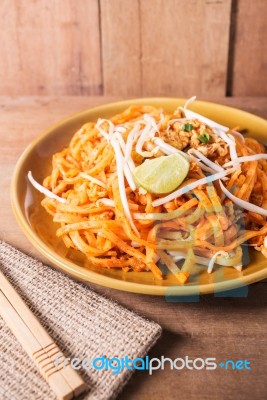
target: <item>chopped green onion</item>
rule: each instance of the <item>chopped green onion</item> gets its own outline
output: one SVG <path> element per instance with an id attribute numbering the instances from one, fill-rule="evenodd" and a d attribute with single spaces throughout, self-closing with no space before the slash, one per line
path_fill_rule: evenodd
<path id="1" fill-rule="evenodd" d="M 210 135 L 205 131 L 204 130 L 203 134 L 198 136 L 198 140 L 203 143 L 205 144 L 208 143 L 209 139 L 210 141 Z"/>
<path id="2" fill-rule="evenodd" d="M 191 132 L 193 128 L 193 125 L 189 123 L 185 123 L 187 124 L 184 124 L 183 130 L 187 132 Z"/>

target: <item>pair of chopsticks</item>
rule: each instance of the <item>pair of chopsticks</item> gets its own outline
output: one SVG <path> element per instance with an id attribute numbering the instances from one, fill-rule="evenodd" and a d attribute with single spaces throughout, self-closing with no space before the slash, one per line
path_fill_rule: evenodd
<path id="1" fill-rule="evenodd" d="M 33 359 L 42 375 L 46 380 L 54 392 L 58 399 L 65 400 L 72 399 L 85 391 L 86 385 L 82 379 L 66 360 L 61 351 L 31 311 L 0 270 L 0 314 L 29 356 Z M 55 362 L 56 358 L 60 360 L 57 366 Z"/>

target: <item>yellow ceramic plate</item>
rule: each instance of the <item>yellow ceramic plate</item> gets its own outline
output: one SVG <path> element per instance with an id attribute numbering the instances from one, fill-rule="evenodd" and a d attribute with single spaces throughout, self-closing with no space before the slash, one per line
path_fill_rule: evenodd
<path id="1" fill-rule="evenodd" d="M 184 296 L 223 291 L 240 287 L 267 277 L 267 260 L 259 253 L 255 251 L 251 252 L 248 266 L 241 273 L 232 268 L 218 268 L 215 273 L 209 274 L 204 270 L 199 271 L 191 277 L 189 282 L 183 286 L 178 286 L 176 280 L 171 274 L 167 274 L 163 281 L 156 281 L 151 272 L 130 272 L 126 273 L 118 270 L 109 270 L 93 267 L 78 251 L 68 250 L 61 241 L 55 235 L 57 224 L 53 223 L 51 218 L 39 204 L 43 196 L 39 193 L 28 183 L 27 172 L 31 170 L 35 179 L 41 182 L 46 175 L 50 172 L 52 155 L 67 145 L 74 132 L 86 122 L 95 120 L 99 117 L 107 118 L 123 110 L 132 104 L 147 104 L 163 108 L 170 112 L 184 104 L 185 99 L 161 98 L 146 98 L 119 102 L 97 107 L 69 117 L 53 126 L 32 142 L 22 155 L 17 164 L 13 177 L 11 188 L 11 194 L 13 209 L 16 217 L 25 234 L 35 247 L 55 265 L 65 272 L 77 278 L 82 280 L 117 289 L 132 292 L 157 295 Z M 248 129 L 249 134 L 256 137 L 262 141 L 266 141 L 267 129 L 267 121 L 246 112 L 213 103 L 197 101 L 192 105 L 192 109 L 229 127 L 238 126 Z"/>

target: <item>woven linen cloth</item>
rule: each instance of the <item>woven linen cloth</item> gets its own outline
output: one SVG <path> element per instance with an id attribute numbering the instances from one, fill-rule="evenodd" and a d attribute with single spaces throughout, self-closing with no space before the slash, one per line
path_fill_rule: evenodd
<path id="1" fill-rule="evenodd" d="M 161 334 L 161 327 L 157 324 L 141 317 L 93 291 L 89 286 L 74 281 L 62 273 L 47 266 L 7 244 L 0 241 L 0 269 L 24 300 L 66 356 L 72 358 L 77 357 L 81 360 L 88 357 L 92 359 L 104 355 L 109 359 L 113 357 L 123 358 L 127 355 L 131 359 L 139 357 L 143 358 Z M 33 362 L 28 356 L 0 317 L 0 399 L 9 400 L 54 400 L 55 396 L 46 382 L 39 373 Z M 78 372 L 88 385 L 88 391 L 78 399 L 95 400 L 114 399 L 131 376 L 133 371 L 125 369 L 115 375 L 112 370 L 99 370 L 92 368 L 81 368 Z"/>

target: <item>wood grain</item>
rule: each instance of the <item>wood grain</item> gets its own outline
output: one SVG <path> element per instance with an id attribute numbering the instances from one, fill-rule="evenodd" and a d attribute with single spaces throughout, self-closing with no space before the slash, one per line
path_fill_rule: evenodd
<path id="1" fill-rule="evenodd" d="M 141 51 L 139 0 L 133 0 L 129 3 L 122 0 L 101 0 L 101 28 L 102 50 L 102 63 L 104 91 L 104 95 L 119 96 L 140 96 L 142 92 L 141 61 L 140 63 Z"/>
<path id="2" fill-rule="evenodd" d="M 51 1 L 41 0 L 0 0 L 0 17 L 1 21 L 0 32 L 1 53 L 0 72 L 0 94 L 21 95 L 37 94 L 44 95 L 53 94 L 92 95 L 101 94 L 102 90 L 100 50 L 100 34 L 98 0 L 56 0 Z"/>
<path id="3" fill-rule="evenodd" d="M 149 95 L 190 96 L 194 94 L 205 96 L 222 96 L 226 95 L 243 96 L 267 96 L 267 52 L 263 50 L 267 37 L 265 18 L 267 11 L 267 2 L 260 0 L 159 0 L 133 0 L 129 3 L 122 0 L 0 0 L 0 16 L 1 20 L 0 33 L 1 54 L 0 65 L 0 95 L 97 95 L 102 94 L 120 97 Z"/>
<path id="4" fill-rule="evenodd" d="M 190 97 L 195 94 L 200 95 L 224 96 L 226 91 L 226 82 L 231 1 L 181 0 L 154 0 L 151 7 L 151 2 L 141 0 L 142 60 L 142 89 L 144 93 L 154 95 L 170 95 L 180 97 Z"/>
<path id="5" fill-rule="evenodd" d="M 102 47 L 104 93 L 108 95 L 165 95 L 177 96 L 206 95 L 210 93 L 214 96 L 224 96 L 226 91 L 226 80 L 231 0 L 222 1 L 168 0 L 154 0 L 150 2 L 143 0 L 131 2 L 131 7 L 126 7 L 122 0 L 101 0 L 101 7 Z"/>
<path id="6" fill-rule="evenodd" d="M 252 1 L 248 0 L 232 0 L 237 4 L 235 9 L 236 14 L 232 22 L 236 24 L 233 38 L 234 44 L 233 62 L 232 79 L 232 86 L 231 95 L 238 96 L 267 96 L 267 53 L 266 49 L 267 35 L 267 26 L 266 22 L 267 8 L 267 1 L 257 0 Z"/>
<path id="7" fill-rule="evenodd" d="M 266 385 L 264 376 L 267 354 L 266 337 L 267 323 L 266 282 L 261 282 L 249 286 L 249 298 L 216 298 L 211 295 L 201 297 L 200 301 L 195 303 L 175 302 L 168 303 L 165 298 L 127 293 L 92 285 L 95 290 L 117 301 L 121 304 L 159 323 L 163 328 L 163 336 L 150 353 L 151 358 L 163 356 L 173 358 L 189 356 L 193 358 L 200 357 L 216 357 L 218 361 L 246 359 L 251 362 L 251 371 L 225 371 L 219 368 L 214 371 L 193 371 L 185 370 L 177 371 L 168 369 L 155 371 L 151 377 L 145 371 L 137 371 L 120 396 L 120 400 L 161 400 L 165 399 L 196 400 L 248 399 L 259 400 L 266 398 Z M 11 211 L 9 195 L 10 179 L 17 159 L 26 146 L 45 128 L 59 119 L 77 111 L 113 100 L 107 97 L 30 97 L 22 98 L 0 97 L 0 139 L 2 147 L 0 162 L 0 178 L 1 182 L 0 201 L 0 238 L 47 263 L 28 241 L 18 226 Z M 206 99 L 244 109 L 267 118 L 267 104 L 266 97 L 258 98 L 215 98 L 211 97 Z"/>

